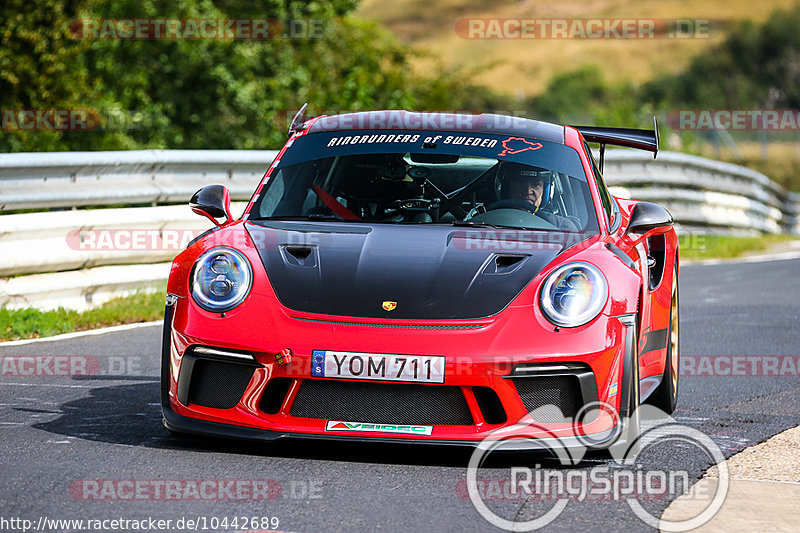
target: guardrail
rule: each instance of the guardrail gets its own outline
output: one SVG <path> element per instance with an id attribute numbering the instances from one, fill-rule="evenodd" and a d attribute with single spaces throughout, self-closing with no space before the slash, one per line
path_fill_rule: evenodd
<path id="1" fill-rule="evenodd" d="M 148 151 L 122 152 L 17 154 L 0 154 L 0 205 L 3 210 L 63 208 L 59 211 L 0 215 L 0 307 L 58 307 L 85 308 L 137 289 L 164 289 L 170 261 L 190 238 L 211 226 L 209 221 L 192 213 L 185 202 L 198 188 L 211 183 L 226 184 L 235 200 L 247 200 L 278 152 L 274 151 Z M 674 215 L 679 232 L 734 233 L 782 232 L 800 234 L 800 195 L 785 192 L 763 174 L 738 166 L 672 152 L 662 152 L 655 161 L 649 154 L 628 150 L 610 150 L 606 155 L 605 177 L 614 195 L 658 202 Z M 82 206 L 121 205 L 152 205 L 144 207 L 62 210 Z M 109 246 L 85 246 L 87 239 L 110 239 Z M 233 205 L 241 213 L 244 203 Z M 155 205 L 179 202 L 181 205 Z"/>
<path id="2" fill-rule="evenodd" d="M 144 150 L 140 151 L 36 153 L 0 154 L 0 209 L 8 210 L 126 204 L 145 204 L 184 203 L 199 188 L 210 183 L 224 184 L 229 188 L 233 199 L 246 200 L 252 195 L 254 186 L 262 177 L 278 152 L 271 150 L 250 151 L 246 150 Z"/>
<path id="3" fill-rule="evenodd" d="M 667 208 L 672 214 L 677 224 L 685 230 L 724 233 L 755 234 L 759 232 L 799 234 L 800 195 L 787 192 L 763 174 L 741 166 L 674 152 L 661 152 L 655 161 L 649 154 L 628 150 L 614 150 L 607 154 L 604 174 L 612 193 L 618 196 L 656 202 Z"/>

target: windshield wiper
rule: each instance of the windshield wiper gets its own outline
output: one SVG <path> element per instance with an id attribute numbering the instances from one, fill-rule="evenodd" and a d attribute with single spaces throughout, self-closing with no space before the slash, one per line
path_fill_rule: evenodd
<path id="1" fill-rule="evenodd" d="M 461 227 L 479 227 L 483 228 L 504 229 L 521 229 L 516 227 L 491 224 L 483 222 L 478 222 L 467 220 L 458 221 L 458 220 L 451 223 L 452 226 Z"/>
<path id="2" fill-rule="evenodd" d="M 451 226 L 462 227 L 489 228 L 496 229 L 507 229 L 529 231 L 543 231 L 543 229 L 539 228 L 519 226 L 501 225 L 482 222 L 477 222 L 469 220 L 465 220 L 461 221 L 452 221 Z"/>
<path id="3" fill-rule="evenodd" d="M 330 214 L 313 213 L 308 215 L 295 215 L 277 216 L 253 218 L 250 220 L 304 220 L 346 222 L 349 220 L 344 220 L 336 215 Z"/>

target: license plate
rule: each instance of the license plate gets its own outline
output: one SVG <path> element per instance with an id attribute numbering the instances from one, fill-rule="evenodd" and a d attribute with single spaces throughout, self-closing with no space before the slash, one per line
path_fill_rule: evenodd
<path id="1" fill-rule="evenodd" d="M 444 383 L 445 356 L 400 355 L 344 352 L 336 351 L 314 350 L 312 356 L 311 376 L 316 377 L 396 381 L 411 382 Z"/>

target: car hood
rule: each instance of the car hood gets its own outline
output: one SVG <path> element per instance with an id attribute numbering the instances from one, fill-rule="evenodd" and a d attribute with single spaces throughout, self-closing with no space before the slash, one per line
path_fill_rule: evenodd
<path id="1" fill-rule="evenodd" d="M 246 228 L 256 247 L 273 288 L 282 304 L 294 311 L 344 316 L 395 319 L 471 319 L 492 316 L 508 305 L 533 278 L 565 248 L 563 241 L 555 243 L 532 242 L 533 232 L 453 228 L 449 226 L 427 225 L 407 226 L 384 224 L 286 222 L 269 220 L 248 222 Z"/>

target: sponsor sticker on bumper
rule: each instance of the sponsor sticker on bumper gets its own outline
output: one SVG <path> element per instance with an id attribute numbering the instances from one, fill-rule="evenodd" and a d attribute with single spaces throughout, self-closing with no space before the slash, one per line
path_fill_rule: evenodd
<path id="1" fill-rule="evenodd" d="M 433 426 L 413 425 L 404 425 L 382 424 L 371 423 L 349 422 L 329 420 L 327 421 L 325 430 L 331 432 L 344 431 L 377 433 L 391 433 L 411 435 L 425 435 L 430 436 L 432 433 Z"/>
<path id="2" fill-rule="evenodd" d="M 314 350 L 312 354 L 311 376 L 316 377 L 414 382 L 444 383 L 445 356 L 400 355 L 344 352 L 327 350 Z"/>

